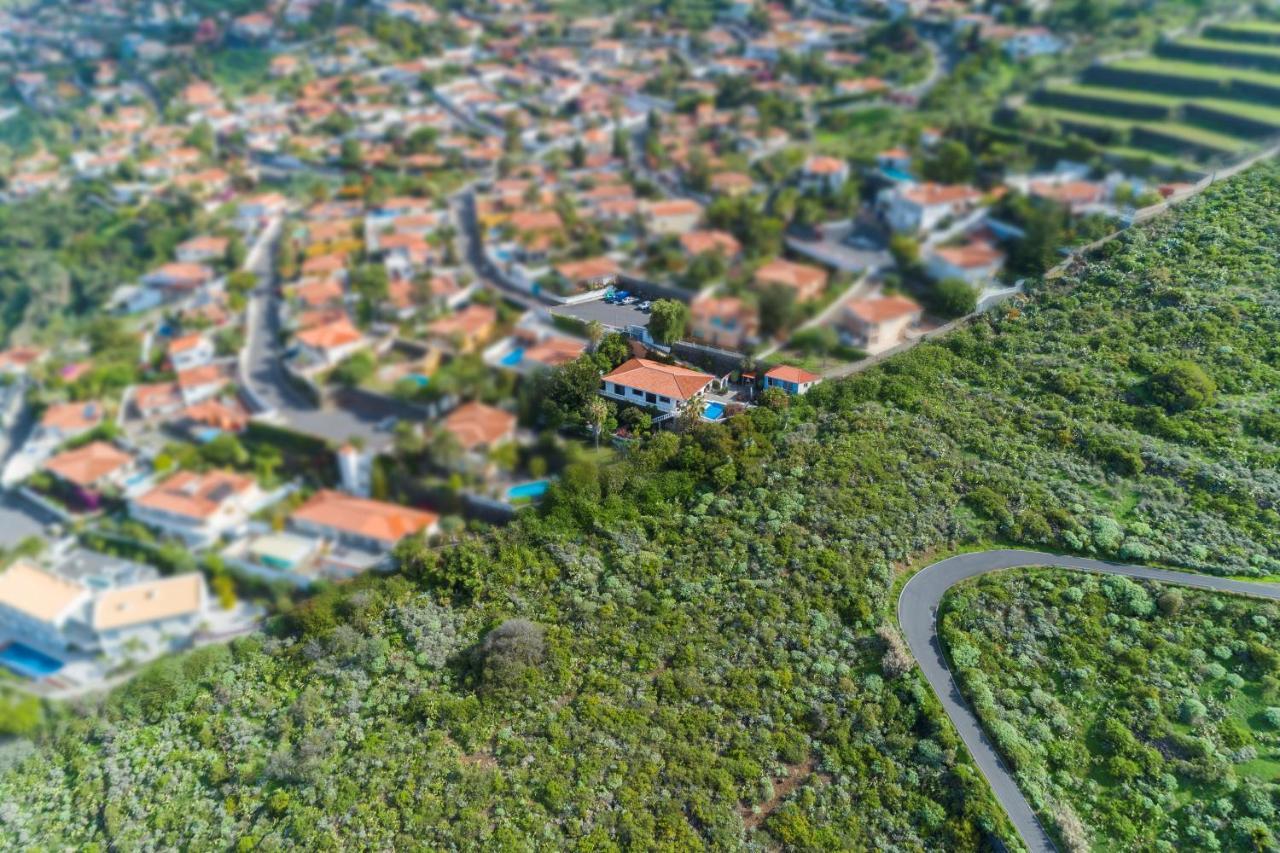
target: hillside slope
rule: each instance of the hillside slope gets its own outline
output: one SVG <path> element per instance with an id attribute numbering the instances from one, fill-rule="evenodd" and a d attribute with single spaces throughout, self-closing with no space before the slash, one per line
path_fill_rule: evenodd
<path id="1" fill-rule="evenodd" d="M 277 623 L 272 634 L 166 661 L 36 746 L 9 745 L 0 779 L 0 844 L 151 846 L 443 846 L 565 849 L 735 847 L 983 849 L 1017 842 L 917 672 L 903 673 L 890 628 L 895 568 L 923 552 L 973 540 L 1002 540 L 1230 574 L 1280 574 L 1280 293 L 1280 170 L 1259 167 L 1109 246 L 1107 256 L 1007 312 L 848 380 L 682 436 L 661 434 L 619 467 L 570 469 L 538 515 L 439 553 L 404 551 L 402 577 L 366 580 L 322 595 Z"/>

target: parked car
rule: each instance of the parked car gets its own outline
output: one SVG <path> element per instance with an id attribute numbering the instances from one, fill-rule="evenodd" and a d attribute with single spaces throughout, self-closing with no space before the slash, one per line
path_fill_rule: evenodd
<path id="1" fill-rule="evenodd" d="M 645 300 L 638 305 L 638 309 L 644 312 L 648 312 L 651 310 L 652 304 L 650 300 Z"/>

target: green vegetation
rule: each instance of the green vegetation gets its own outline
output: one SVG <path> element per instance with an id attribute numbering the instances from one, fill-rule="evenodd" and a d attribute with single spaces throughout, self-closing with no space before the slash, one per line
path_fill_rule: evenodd
<path id="1" fill-rule="evenodd" d="M 1264 416 L 1280 407 L 1280 321 L 1274 298 L 1280 263 L 1280 169 L 1260 167 L 1109 243 L 1101 257 L 1010 308 L 840 382 L 824 383 L 798 399 L 772 394 L 748 414 L 640 441 L 614 463 L 570 463 L 537 509 L 524 512 L 508 527 L 438 548 L 402 547 L 399 573 L 331 588 L 273 620 L 266 634 L 157 663 L 95 711 L 43 730 L 33 754 L 11 760 L 0 775 L 4 846 L 319 847 L 350 837 L 369 847 L 605 848 L 988 849 L 1017 842 L 923 680 L 903 665 L 891 624 L 896 570 L 926 552 L 992 539 L 1258 577 L 1280 571 L 1276 426 Z M 1150 382 L 1182 361 L 1198 365 L 1216 389 L 1200 406 L 1167 408 L 1149 397 Z M 596 371 L 580 360 L 548 381 Z"/>
<path id="2" fill-rule="evenodd" d="M 1275 850 L 1280 792 L 1280 606 L 1270 602 L 1191 590 L 1117 577 L 1038 569 L 988 575 L 950 590 L 941 609 L 942 638 L 960 685 L 1032 802 L 1068 850 L 1196 849 Z"/>
<path id="3" fill-rule="evenodd" d="M 1274 25 L 1262 25 L 1255 31 L 1245 24 L 1213 30 L 1214 38 L 1188 38 L 1160 44 L 1154 57 L 1121 60 L 1087 68 L 1081 84 L 1053 84 L 1036 91 L 1030 104 L 1019 111 L 1023 121 L 1038 125 L 1055 123 L 1067 132 L 1079 134 L 1107 147 L 1133 148 L 1208 160 L 1241 153 L 1261 139 L 1280 133 L 1280 73 L 1280 48 L 1258 38 Z"/>

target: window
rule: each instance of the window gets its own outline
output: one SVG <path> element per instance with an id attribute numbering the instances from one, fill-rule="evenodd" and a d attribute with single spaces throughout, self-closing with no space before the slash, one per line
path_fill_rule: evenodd
<path id="1" fill-rule="evenodd" d="M 625 390 L 624 386 L 618 383 L 614 383 L 614 394 L 625 395 Z"/>
<path id="2" fill-rule="evenodd" d="M 657 395 L 650 392 L 645 394 L 645 399 L 647 403 L 653 404 L 657 402 Z"/>
<path id="3" fill-rule="evenodd" d="M 671 402 L 669 397 L 659 395 L 658 400 L 660 403 L 667 404 Z"/>
<path id="4" fill-rule="evenodd" d="M 643 396 L 644 392 L 639 389 L 632 389 L 632 393 L 635 397 L 639 397 Z"/>

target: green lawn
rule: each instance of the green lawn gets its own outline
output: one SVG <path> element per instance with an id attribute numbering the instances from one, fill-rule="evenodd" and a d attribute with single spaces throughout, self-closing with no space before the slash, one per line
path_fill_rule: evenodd
<path id="1" fill-rule="evenodd" d="M 1122 88 L 1085 84 L 1063 84 L 1046 87 L 1047 92 L 1095 99 L 1122 104 L 1137 104 L 1147 106 L 1166 107 L 1175 110 L 1185 102 L 1185 98 L 1174 95 L 1154 93 Z"/>
<path id="2" fill-rule="evenodd" d="M 1222 82 L 1229 80 L 1237 80 L 1271 86 L 1280 87 L 1280 74 L 1250 69 L 1224 68 L 1210 64 L 1153 57 L 1121 60 L 1110 64 L 1106 67 L 1122 70 L 1165 75 L 1165 76 Z"/>

